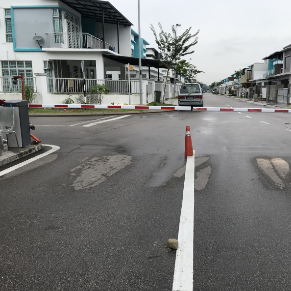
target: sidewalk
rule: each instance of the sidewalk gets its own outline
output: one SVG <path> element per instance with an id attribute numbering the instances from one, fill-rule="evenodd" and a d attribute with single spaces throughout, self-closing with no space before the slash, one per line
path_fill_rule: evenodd
<path id="1" fill-rule="evenodd" d="M 261 106 L 265 106 L 269 108 L 278 108 L 287 109 L 291 108 L 291 105 L 285 104 L 274 104 L 268 103 L 265 101 L 256 101 L 250 100 L 246 98 L 242 98 L 231 96 L 225 96 L 236 100 L 238 100 L 240 102 L 247 102 L 247 103 Z"/>

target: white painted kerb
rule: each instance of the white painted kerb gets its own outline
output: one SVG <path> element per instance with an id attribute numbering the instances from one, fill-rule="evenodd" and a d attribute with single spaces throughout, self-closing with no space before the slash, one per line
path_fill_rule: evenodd
<path id="1" fill-rule="evenodd" d="M 30 164 L 30 163 L 42 158 L 60 149 L 60 147 L 55 145 L 51 145 L 43 144 L 43 146 L 47 146 L 51 147 L 51 149 L 47 151 L 42 154 L 36 156 L 18 164 L 16 164 L 16 165 L 6 169 L 7 170 L 0 171 L 0 177 L 5 175 L 26 165 Z"/>
<path id="2" fill-rule="evenodd" d="M 193 263 L 194 255 L 193 257 L 194 249 L 193 243 L 194 235 L 194 192 L 195 170 L 195 151 L 193 151 L 193 156 L 188 156 L 186 166 L 184 188 L 182 205 L 179 228 L 178 239 L 178 248 L 176 252 L 176 257 L 174 275 L 173 286 L 172 291 L 193 291 Z"/>

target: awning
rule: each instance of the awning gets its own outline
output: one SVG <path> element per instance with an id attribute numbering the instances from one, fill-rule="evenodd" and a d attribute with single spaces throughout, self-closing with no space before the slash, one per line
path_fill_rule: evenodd
<path id="1" fill-rule="evenodd" d="M 139 58 L 131 57 L 116 55 L 111 55 L 103 54 L 103 57 L 119 62 L 125 64 L 135 65 L 139 65 Z M 158 59 L 150 59 L 142 58 L 141 60 L 142 66 L 152 67 L 157 68 L 166 68 L 166 67 L 162 65 Z"/>
<path id="2" fill-rule="evenodd" d="M 282 59 L 283 57 L 283 50 L 275 52 L 274 53 L 264 58 L 263 59 L 263 60 L 272 59 Z"/>
<path id="3" fill-rule="evenodd" d="M 98 22 L 102 22 L 102 15 L 104 10 L 104 22 L 107 23 L 115 24 L 119 23 L 121 25 L 130 26 L 133 24 L 129 20 L 118 11 L 111 3 L 107 1 L 93 0 L 62 0 L 62 2 L 78 12 L 84 17 L 85 17 L 97 20 Z"/>

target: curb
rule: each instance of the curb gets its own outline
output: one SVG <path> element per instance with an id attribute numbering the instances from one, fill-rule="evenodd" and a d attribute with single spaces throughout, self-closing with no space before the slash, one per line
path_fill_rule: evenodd
<path id="1" fill-rule="evenodd" d="M 17 148 L 13 151 L 2 152 L 2 155 L 0 155 L 0 167 L 12 162 L 20 159 L 29 155 L 37 152 L 41 150 L 42 150 L 42 145 L 40 144 L 36 145 L 31 145 L 23 149 L 21 148 L 19 153 Z"/>
<path id="2" fill-rule="evenodd" d="M 174 110 L 145 110 L 139 111 L 134 110 L 134 111 L 114 112 L 115 111 L 109 112 L 95 112 L 89 113 L 91 112 L 85 113 L 86 112 L 80 113 L 29 113 L 29 116 L 32 117 L 63 117 L 82 116 L 86 116 L 113 115 L 122 115 L 135 114 L 154 113 L 171 112 Z M 89 108 L 88 112 L 90 110 Z"/>

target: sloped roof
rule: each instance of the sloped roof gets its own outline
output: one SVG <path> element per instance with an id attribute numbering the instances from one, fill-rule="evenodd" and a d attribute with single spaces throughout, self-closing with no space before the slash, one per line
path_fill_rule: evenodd
<path id="1" fill-rule="evenodd" d="M 105 23 L 117 24 L 118 21 L 120 25 L 130 26 L 133 24 L 113 6 L 109 1 L 91 0 L 62 0 L 62 2 L 78 12 L 84 17 L 95 19 L 99 22 L 102 22 L 102 11 L 104 11 L 104 19 Z"/>

